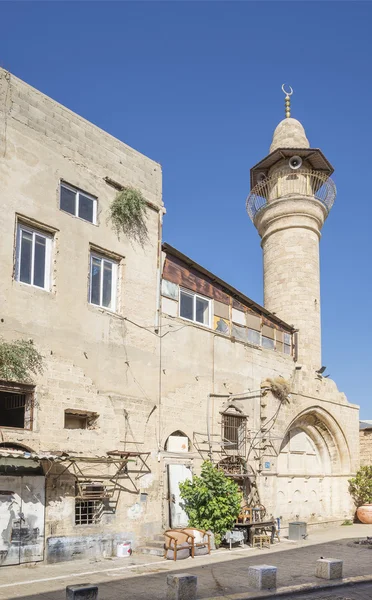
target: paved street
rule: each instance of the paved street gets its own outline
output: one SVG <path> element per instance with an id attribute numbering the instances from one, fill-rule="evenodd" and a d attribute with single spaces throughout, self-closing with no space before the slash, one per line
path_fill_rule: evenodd
<path id="1" fill-rule="evenodd" d="M 254 564 L 270 564 L 278 567 L 278 588 L 302 584 L 321 583 L 314 575 L 316 560 L 322 556 L 338 558 L 344 560 L 344 578 L 372 575 L 372 550 L 353 544 L 353 539 L 372 534 L 372 526 L 355 525 L 351 527 L 339 527 L 312 533 L 307 540 L 299 543 L 284 541 L 267 550 L 251 549 L 219 550 L 209 557 L 199 557 L 176 563 L 149 556 L 136 556 L 126 559 L 91 561 L 79 561 L 54 565 L 38 565 L 31 567 L 5 567 L 0 570 L 0 600 L 17 598 L 25 600 L 64 600 L 66 585 L 89 582 L 99 585 L 99 600 L 164 600 L 166 589 L 166 575 L 170 572 L 187 572 L 198 576 L 198 598 L 205 598 L 253 593 L 247 587 L 247 566 Z M 372 597 L 372 586 L 347 587 L 314 595 L 301 596 L 302 600 L 313 598 L 365 600 Z"/>
<path id="2" fill-rule="evenodd" d="M 372 584 L 367 584 L 365 585 L 361 585 L 346 587 L 342 589 L 339 588 L 332 592 L 327 592 L 323 591 L 310 594 L 294 595 L 281 597 L 282 600 L 371 600 L 372 596 Z"/>

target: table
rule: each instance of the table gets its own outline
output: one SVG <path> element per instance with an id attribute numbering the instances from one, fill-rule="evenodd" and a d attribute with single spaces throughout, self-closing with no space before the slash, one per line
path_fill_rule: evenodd
<path id="1" fill-rule="evenodd" d="M 224 540 L 229 543 L 230 551 L 232 548 L 232 543 L 240 543 L 241 546 L 244 546 L 244 532 L 242 531 L 238 531 L 234 529 L 230 531 L 227 531 L 224 537 Z"/>
<path id="2" fill-rule="evenodd" d="M 262 529 L 271 529 L 271 543 L 273 543 L 276 529 L 276 524 L 275 520 L 269 520 L 265 521 L 260 521 L 249 523 L 234 523 L 234 530 L 239 528 L 246 529 L 248 541 L 251 546 L 252 544 L 253 536 L 257 530 Z"/>

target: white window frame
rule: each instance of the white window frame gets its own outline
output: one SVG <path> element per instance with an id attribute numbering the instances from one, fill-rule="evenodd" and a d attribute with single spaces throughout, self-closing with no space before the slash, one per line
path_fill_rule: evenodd
<path id="1" fill-rule="evenodd" d="M 283 353 L 288 356 L 292 356 L 292 350 L 293 346 L 292 341 L 292 335 L 287 333 L 288 332 L 284 332 L 283 339 Z M 285 351 L 286 346 L 288 349 L 289 347 L 289 351 L 287 354 Z M 286 341 L 286 335 L 288 336 L 289 342 L 288 344 Z"/>
<path id="2" fill-rule="evenodd" d="M 180 287 L 179 292 L 179 317 L 189 322 L 202 326 L 206 327 L 211 328 L 212 316 L 212 299 L 205 297 L 200 294 L 184 288 Z M 189 319 L 181 315 L 181 294 L 184 293 L 193 297 L 193 311 L 194 317 L 196 314 L 196 298 L 199 298 L 208 302 L 209 308 L 209 316 L 207 324 L 200 322 L 194 319 Z"/>
<path id="3" fill-rule="evenodd" d="M 20 222 L 17 225 L 16 254 L 16 260 L 15 279 L 21 284 L 51 292 L 51 266 L 52 252 L 53 236 L 41 230 L 33 228 Z M 20 276 L 21 260 L 22 230 L 32 235 L 32 245 L 31 268 L 31 279 L 33 282 L 34 274 L 35 239 L 36 234 L 37 235 L 46 239 L 45 247 L 45 260 L 44 283 L 43 287 L 34 284 L 21 281 Z"/>
<path id="4" fill-rule="evenodd" d="M 117 301 L 118 279 L 118 263 L 114 260 L 105 256 L 92 251 L 90 251 L 89 272 L 89 303 L 93 306 L 112 312 L 116 312 L 117 308 Z M 103 290 L 103 276 L 104 270 L 102 267 L 104 262 L 110 263 L 112 266 L 112 283 L 111 288 L 112 306 L 111 308 L 107 307 L 102 304 Z M 92 302 L 92 267 L 93 259 L 101 260 L 100 288 L 100 304 L 96 304 Z"/>
<path id="5" fill-rule="evenodd" d="M 73 186 L 61 180 L 60 182 L 59 207 L 62 211 L 83 221 L 95 225 L 97 224 L 97 198 L 88 193 Z M 75 211 L 74 215 L 71 213 L 61 208 L 61 192 L 63 186 L 65 188 L 76 194 L 75 195 Z M 79 216 L 79 208 L 80 194 L 92 200 L 93 202 L 93 221 L 90 221 Z"/>

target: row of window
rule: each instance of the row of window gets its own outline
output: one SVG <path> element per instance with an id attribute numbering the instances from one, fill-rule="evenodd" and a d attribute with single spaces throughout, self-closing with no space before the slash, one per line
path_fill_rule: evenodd
<path id="1" fill-rule="evenodd" d="M 179 293 L 179 316 L 183 318 L 203 325 L 207 327 L 212 327 L 212 318 L 213 314 L 212 307 L 212 300 L 199 295 L 199 294 L 180 288 Z M 275 340 L 264 335 L 260 331 L 238 325 L 232 324 L 232 330 L 231 334 L 238 339 L 260 346 L 267 349 L 277 349 L 287 354 L 291 354 L 291 335 L 283 332 L 283 337 L 281 341 Z M 230 334 L 230 328 L 225 319 L 220 318 L 217 322 L 215 330 L 226 334 Z"/>
<path id="2" fill-rule="evenodd" d="M 53 236 L 20 223 L 18 226 L 17 237 L 15 278 L 20 282 L 49 291 L 51 290 L 51 273 L 53 242 Z M 115 311 L 116 307 L 116 295 L 118 276 L 118 263 L 94 252 L 90 252 L 89 303 Z"/>
<path id="3" fill-rule="evenodd" d="M 15 277 L 20 282 L 51 291 L 51 272 L 53 241 L 53 236 L 19 223 L 17 235 L 16 268 Z M 111 259 L 91 251 L 90 256 L 90 270 L 88 300 L 92 304 L 115 312 L 116 308 L 118 278 L 118 263 Z M 212 301 L 196 293 L 183 289 L 179 289 L 179 317 L 212 328 Z M 238 339 L 258 345 L 268 349 L 275 349 L 275 345 L 286 354 L 291 354 L 291 334 L 284 333 L 283 341 L 276 341 L 253 329 L 233 325 L 232 335 Z M 230 333 L 229 324 L 222 318 L 216 324 L 216 330 L 226 334 Z"/>

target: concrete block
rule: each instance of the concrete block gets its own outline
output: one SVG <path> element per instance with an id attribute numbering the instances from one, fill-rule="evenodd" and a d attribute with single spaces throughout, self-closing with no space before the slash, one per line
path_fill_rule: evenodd
<path id="1" fill-rule="evenodd" d="M 81 584 L 77 585 L 66 586 L 66 600 L 97 600 L 98 596 L 98 586 L 89 584 Z"/>
<path id="2" fill-rule="evenodd" d="M 253 565 L 248 568 L 248 583 L 249 587 L 260 590 L 271 589 L 276 588 L 276 581 L 277 569 L 275 566 L 265 565 Z"/>
<path id="3" fill-rule="evenodd" d="M 338 559 L 328 558 L 330 559 L 321 559 L 317 560 L 316 565 L 316 577 L 329 580 L 336 579 L 342 579 L 343 561 Z"/>
<path id="4" fill-rule="evenodd" d="M 167 600 L 196 600 L 197 588 L 197 577 L 186 573 L 180 574 L 173 574 L 167 576 Z"/>

